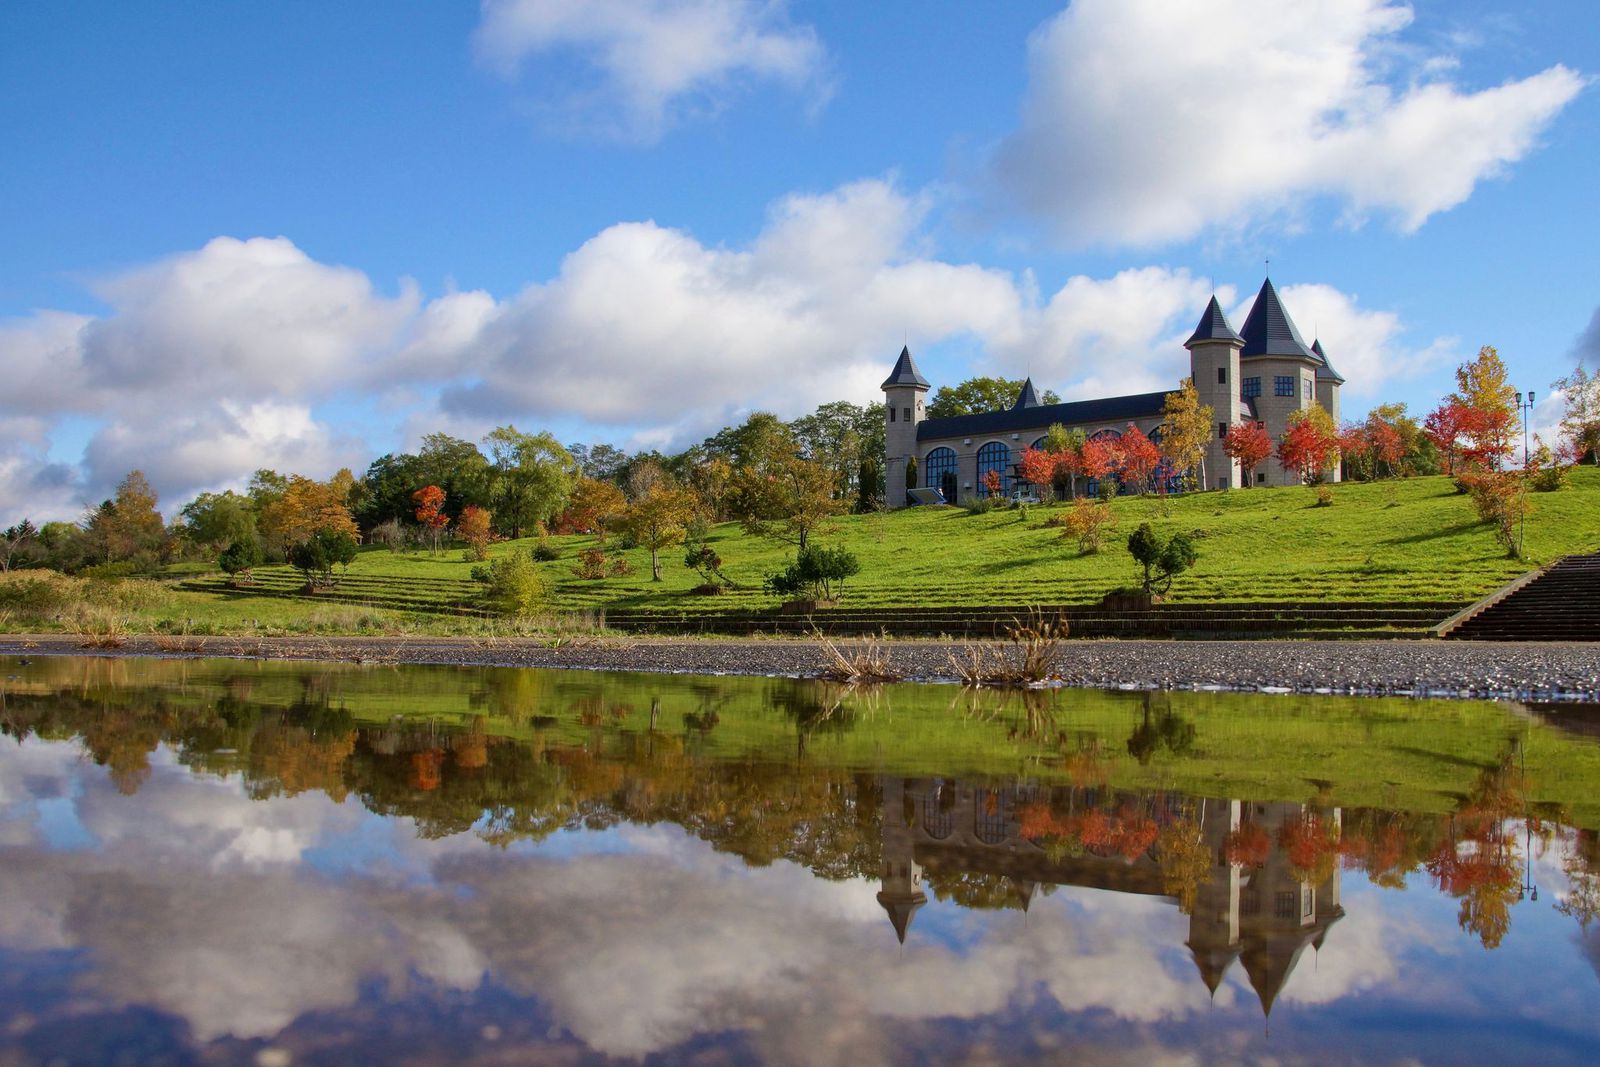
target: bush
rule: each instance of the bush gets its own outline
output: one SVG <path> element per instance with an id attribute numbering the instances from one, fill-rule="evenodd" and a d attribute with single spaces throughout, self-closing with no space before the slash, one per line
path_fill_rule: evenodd
<path id="1" fill-rule="evenodd" d="M 721 587 L 733 584 L 721 570 L 723 562 L 719 554 L 709 545 L 702 542 L 691 542 L 687 547 L 684 562 L 685 566 L 697 572 L 702 577 L 702 586 L 715 585 Z"/>
<path id="2" fill-rule="evenodd" d="M 1316 488 L 1316 499 L 1313 507 L 1328 507 L 1332 506 L 1334 499 L 1333 493 L 1330 487 L 1324 484 L 1318 484 Z"/>
<path id="3" fill-rule="evenodd" d="M 550 591 L 549 583 L 537 566 L 529 550 L 518 549 L 491 562 L 486 567 L 474 569 L 474 578 L 481 572 L 487 584 L 484 596 L 488 605 L 500 614 L 513 617 L 525 617 L 536 613 L 547 604 Z"/>
<path id="4" fill-rule="evenodd" d="M 537 562 L 550 562 L 560 558 L 560 550 L 549 540 L 540 539 L 530 551 L 531 558 Z"/>
<path id="5" fill-rule="evenodd" d="M 991 496 L 983 496 L 974 495 L 966 497 L 961 504 L 970 515 L 979 515 L 987 513 L 997 506 L 998 498 Z"/>
<path id="6" fill-rule="evenodd" d="M 231 576 L 242 576 L 242 580 L 248 580 L 253 567 L 261 565 L 263 561 L 263 555 L 259 543 L 252 537 L 247 540 L 235 541 L 227 549 L 222 552 L 219 558 L 219 565 L 224 572 Z"/>
<path id="7" fill-rule="evenodd" d="M 801 551 L 796 560 L 785 570 L 767 577 L 766 586 L 773 594 L 783 597 L 806 595 L 825 600 L 842 598 L 845 580 L 861 571 L 859 559 L 845 547 L 828 548 L 812 545 Z"/>
<path id="8" fill-rule="evenodd" d="M 1496 539 L 1507 551 L 1508 558 L 1519 558 L 1521 548 L 1519 535 L 1521 524 L 1531 509 L 1523 479 L 1511 471 L 1481 471 L 1463 476 L 1458 482 L 1466 484 L 1480 520 L 1493 526 Z"/>
<path id="9" fill-rule="evenodd" d="M 1078 498 L 1069 512 L 1052 518 L 1052 523 L 1063 527 L 1062 539 L 1077 540 L 1081 554 L 1090 554 L 1098 552 L 1106 535 L 1115 529 L 1117 518 L 1109 504 L 1092 502 L 1086 498 Z"/>
<path id="10" fill-rule="evenodd" d="M 347 567 L 357 556 L 357 547 L 353 538 L 342 530 L 322 529 L 317 531 L 306 541 L 291 547 L 288 561 L 305 575 L 308 585 L 314 587 L 326 587 L 334 584 L 333 571 L 335 566 Z"/>
<path id="11" fill-rule="evenodd" d="M 1199 556 L 1188 536 L 1180 532 L 1167 539 L 1156 533 L 1149 523 L 1142 523 L 1128 539 L 1128 548 L 1134 559 L 1143 568 L 1142 591 L 1146 594 L 1162 593 L 1169 589 L 1174 576 L 1193 566 Z"/>
<path id="12" fill-rule="evenodd" d="M 573 567 L 573 572 L 576 577 L 587 580 L 598 580 L 606 577 L 607 569 L 607 556 L 603 548 L 597 547 L 592 547 L 581 551 L 577 555 L 577 566 Z"/>

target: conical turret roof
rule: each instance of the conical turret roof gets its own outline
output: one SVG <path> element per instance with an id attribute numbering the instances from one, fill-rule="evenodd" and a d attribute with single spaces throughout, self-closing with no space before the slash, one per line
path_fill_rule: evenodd
<path id="1" fill-rule="evenodd" d="M 1230 946 L 1197 946 L 1191 942 L 1190 946 L 1193 959 L 1205 985 L 1213 995 L 1218 989 L 1229 968 L 1238 955 L 1237 949 Z"/>
<path id="2" fill-rule="evenodd" d="M 1213 295 L 1195 331 L 1185 343 L 1185 348 L 1191 348 L 1202 342 L 1216 340 L 1230 341 L 1242 344 L 1242 340 L 1227 321 L 1219 302 Z"/>
<path id="3" fill-rule="evenodd" d="M 1011 410 L 1015 411 L 1027 408 L 1040 407 L 1041 403 L 1030 377 L 1025 381 Z"/>
<path id="4" fill-rule="evenodd" d="M 892 371 L 880 388 L 885 389 L 895 386 L 913 386 L 925 389 L 930 388 L 929 383 L 918 371 L 909 351 L 909 346 L 904 346 Z"/>
<path id="5" fill-rule="evenodd" d="M 926 903 L 926 896 L 920 891 L 909 895 L 883 892 L 878 893 L 876 899 L 886 911 L 895 930 L 900 944 L 904 944 L 907 931 L 915 911 Z"/>
<path id="6" fill-rule="evenodd" d="M 1318 339 L 1313 341 L 1311 348 L 1313 352 L 1321 361 L 1316 371 L 1315 375 L 1318 380 L 1330 380 L 1341 385 L 1345 380 L 1343 376 L 1339 374 L 1328 359 Z"/>
<path id="7" fill-rule="evenodd" d="M 1264 282 L 1248 315 L 1241 332 L 1243 343 L 1241 357 L 1264 356 L 1283 356 L 1304 358 L 1315 362 L 1318 358 L 1305 343 L 1283 306 L 1269 277 Z"/>

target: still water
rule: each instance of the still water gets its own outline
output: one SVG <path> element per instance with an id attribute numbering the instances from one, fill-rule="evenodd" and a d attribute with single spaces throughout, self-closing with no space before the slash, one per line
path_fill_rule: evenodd
<path id="1" fill-rule="evenodd" d="M 0 1064 L 590 1063 L 610 1060 L 718 1064 L 1595 1063 L 1600 1053 L 1600 756 L 1583 709 L 1431 701 L 1063 691 L 1005 696 L 910 684 L 862 691 L 791 680 L 296 664 L 0 658 Z"/>

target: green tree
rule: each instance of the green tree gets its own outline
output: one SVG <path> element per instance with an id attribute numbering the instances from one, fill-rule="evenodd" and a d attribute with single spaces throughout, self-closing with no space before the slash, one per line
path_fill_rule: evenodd
<path id="1" fill-rule="evenodd" d="M 28 519 L 24 519 L 0 533 L 0 573 L 29 565 L 43 554 L 39 531 Z"/>
<path id="2" fill-rule="evenodd" d="M 728 491 L 728 511 L 753 535 L 794 544 L 803 551 L 812 536 L 831 529 L 832 519 L 846 509 L 847 503 L 835 498 L 833 474 L 826 467 L 790 453 L 776 458 L 762 465 L 741 467 L 731 476 Z"/>
<path id="3" fill-rule="evenodd" d="M 934 391 L 926 411 L 927 418 L 941 418 L 1009 409 L 1015 402 L 1024 384 L 1022 380 L 980 376 L 968 379 L 954 386 L 944 386 Z M 1060 397 L 1052 391 L 1045 389 L 1040 398 L 1045 405 L 1060 403 Z"/>
<path id="4" fill-rule="evenodd" d="M 538 524 L 553 520 L 564 509 L 575 478 L 575 464 L 571 456 L 550 433 L 527 434 L 510 425 L 493 430 L 485 439 L 494 469 L 494 516 L 502 531 L 515 539 Z"/>
<path id="5" fill-rule="evenodd" d="M 492 561 L 485 567 L 474 570 L 474 574 L 486 582 L 485 600 L 500 614 L 515 617 L 531 616 L 543 608 L 548 600 L 550 589 L 549 583 L 526 549 L 519 548 Z"/>
<path id="6" fill-rule="evenodd" d="M 411 490 L 430 485 L 438 486 L 445 491 L 444 513 L 459 515 L 466 506 L 489 507 L 492 501 L 492 470 L 488 460 L 474 443 L 441 432 L 425 435 L 418 453 Z"/>
<path id="7" fill-rule="evenodd" d="M 305 575 L 308 585 L 325 587 L 334 584 L 333 573 L 335 566 L 347 567 L 357 556 L 357 547 L 354 539 L 346 529 L 317 529 L 309 538 L 293 545 L 289 552 L 289 562 Z"/>
<path id="8" fill-rule="evenodd" d="M 1176 575 L 1192 567 L 1197 560 L 1198 554 L 1188 536 L 1180 532 L 1168 539 L 1155 532 L 1149 523 L 1143 523 L 1129 536 L 1128 548 L 1135 561 L 1142 567 L 1142 583 L 1145 594 L 1160 593 L 1167 591 Z"/>
<path id="9" fill-rule="evenodd" d="M 256 541 L 257 533 L 256 518 L 252 501 L 247 496 L 229 490 L 221 493 L 202 493 L 181 509 L 185 535 L 192 543 L 204 550 L 214 550 L 244 540 Z"/>
<path id="10" fill-rule="evenodd" d="M 252 529 L 246 537 L 232 543 L 220 554 L 218 562 L 221 569 L 231 577 L 241 581 L 249 579 L 251 570 L 263 562 L 263 553 Z"/>
<path id="11" fill-rule="evenodd" d="M 133 470 L 119 485 L 114 498 L 104 502 L 91 515 L 87 524 L 87 534 L 98 555 L 104 562 L 132 561 L 145 565 L 154 564 L 167 539 L 165 524 L 157 508 L 158 498 L 142 471 Z"/>
<path id="12" fill-rule="evenodd" d="M 1587 461 L 1600 465 L 1600 374 L 1589 375 L 1580 362 L 1570 374 L 1552 383 L 1552 388 L 1561 391 L 1564 403 L 1564 413 L 1560 424 L 1561 442 L 1570 453 L 1573 462 L 1580 463 Z"/>
<path id="13" fill-rule="evenodd" d="M 795 561 L 784 571 L 768 576 L 767 585 L 770 591 L 779 596 L 791 596 L 806 593 L 823 600 L 835 600 L 843 595 L 844 584 L 847 579 L 859 573 L 861 567 L 858 557 L 842 546 L 811 545 L 799 552 Z"/>

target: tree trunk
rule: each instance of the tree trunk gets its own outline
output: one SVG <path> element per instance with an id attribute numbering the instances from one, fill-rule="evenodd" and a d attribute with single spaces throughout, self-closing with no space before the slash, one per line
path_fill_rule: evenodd
<path id="1" fill-rule="evenodd" d="M 651 555 L 652 581 L 662 581 L 658 551 L 657 547 L 651 546 Z"/>

